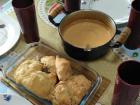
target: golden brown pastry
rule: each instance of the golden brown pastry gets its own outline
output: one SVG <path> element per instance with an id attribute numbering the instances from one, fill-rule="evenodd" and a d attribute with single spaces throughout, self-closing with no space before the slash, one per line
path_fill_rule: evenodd
<path id="1" fill-rule="evenodd" d="M 67 59 L 63 58 L 61 58 L 57 56 L 56 59 L 55 66 L 56 64 L 56 71 L 58 78 L 60 81 L 64 81 L 68 79 L 72 74 L 71 71 L 72 73 L 71 68 L 71 66 L 69 61 Z"/>
<path id="2" fill-rule="evenodd" d="M 51 95 L 51 100 L 53 105 L 72 105 L 71 103 L 72 99 L 71 101 L 71 96 L 67 87 L 66 83 L 62 81 L 60 81 L 56 86 Z"/>
<path id="3" fill-rule="evenodd" d="M 21 84 L 29 90 L 38 96 L 45 99 L 52 101 L 53 105 L 79 105 L 80 102 L 83 97 L 89 89 L 91 85 L 91 81 L 90 81 L 83 75 L 72 75 L 72 72 L 70 62 L 64 58 L 57 57 L 53 56 L 46 56 L 41 58 L 41 61 L 33 60 L 27 60 L 20 64 L 16 70 L 14 76 L 14 77 L 17 83 Z M 57 82 L 57 76 L 59 80 L 58 84 Z"/>
<path id="4" fill-rule="evenodd" d="M 22 80 L 22 85 L 26 87 L 28 89 L 40 97 L 42 97 L 42 98 L 50 100 L 49 97 L 50 93 L 54 88 L 56 84 L 57 79 L 56 75 L 55 75 L 52 73 L 47 74 L 47 73 L 41 71 L 37 71 L 32 73 L 31 72 L 30 76 L 27 77 Z"/>
<path id="5" fill-rule="evenodd" d="M 75 75 L 73 76 L 69 79 L 67 81 L 67 86 L 69 91 L 70 89 L 70 93 L 72 97 L 72 105 L 79 105 L 80 102 L 83 97 L 89 89 L 91 85 L 91 81 L 87 79 L 84 75 Z"/>
<path id="6" fill-rule="evenodd" d="M 56 69 L 55 64 L 56 57 L 54 56 L 45 56 L 41 58 L 41 62 L 44 66 L 44 68 L 48 68 L 48 72 L 51 72 L 52 74 L 52 72 L 55 73 L 56 73 Z"/>
<path id="7" fill-rule="evenodd" d="M 37 71 L 41 71 L 43 67 L 43 66 L 39 61 L 35 60 L 25 60 L 25 61 L 21 63 L 18 67 L 15 72 L 14 77 L 17 83 L 21 83 L 22 79 L 25 78 L 27 77 L 25 76 L 27 76 L 31 73 Z"/>
<path id="8" fill-rule="evenodd" d="M 91 81 L 90 81 L 83 75 L 76 75 L 71 77 L 66 81 L 61 81 L 57 84 L 55 88 L 51 94 L 51 100 L 53 104 L 54 105 L 79 105 L 79 104 L 83 97 L 89 89 L 91 85 Z"/>

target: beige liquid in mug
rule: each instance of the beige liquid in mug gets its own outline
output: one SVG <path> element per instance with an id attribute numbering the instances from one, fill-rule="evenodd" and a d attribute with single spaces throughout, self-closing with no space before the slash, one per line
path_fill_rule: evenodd
<path id="1" fill-rule="evenodd" d="M 85 19 L 80 19 L 80 20 L 72 22 L 72 23 L 67 26 L 66 27 L 63 31 L 62 35 L 63 35 L 64 40 L 73 45 L 77 47 L 84 48 L 88 47 L 93 48 L 103 45 L 109 41 L 111 40 L 114 35 L 112 35 L 111 29 L 108 28 L 110 27 L 108 27 L 103 23 L 97 20 Z"/>

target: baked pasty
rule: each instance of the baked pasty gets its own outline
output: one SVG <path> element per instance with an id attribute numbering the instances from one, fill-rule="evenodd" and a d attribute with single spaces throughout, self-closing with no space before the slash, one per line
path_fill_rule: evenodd
<path id="1" fill-rule="evenodd" d="M 14 74 L 15 81 L 18 83 L 22 83 L 20 82 L 24 79 L 22 78 L 26 78 L 26 76 L 27 76 L 31 73 L 37 71 L 41 71 L 43 67 L 43 66 L 39 61 L 35 60 L 26 60 L 20 64 L 16 70 Z"/>
<path id="2" fill-rule="evenodd" d="M 67 80 L 67 86 L 70 91 L 70 93 L 72 97 L 72 104 L 70 105 L 79 105 L 80 102 L 83 97 L 89 89 L 91 85 L 91 81 L 87 79 L 84 75 L 75 75 L 71 77 L 69 77 L 71 78 Z"/>
<path id="3" fill-rule="evenodd" d="M 73 75 L 75 76 L 71 76 L 67 81 L 60 81 L 56 86 L 51 94 L 51 100 L 53 104 L 54 105 L 79 105 L 80 102 L 86 93 L 89 89 L 91 85 L 91 81 L 90 81 L 83 75 Z"/>
<path id="4" fill-rule="evenodd" d="M 60 81 L 56 86 L 54 90 L 52 91 L 51 96 L 51 100 L 53 105 L 73 105 L 71 103 L 72 99 L 71 101 L 71 96 L 67 87 L 67 85 L 64 81 Z"/>
<path id="5" fill-rule="evenodd" d="M 72 74 L 71 72 L 72 72 L 70 63 L 67 59 L 58 57 L 57 55 L 56 57 L 56 62 L 55 63 L 56 67 L 56 71 L 58 78 L 60 81 L 64 81 L 68 79 Z"/>
<path id="6" fill-rule="evenodd" d="M 51 91 L 53 90 L 56 84 L 57 79 L 56 75 L 55 75 L 52 73 L 47 74 L 47 73 L 41 71 L 37 71 L 32 73 L 31 72 L 30 76 L 27 77 L 23 79 L 21 84 L 29 90 L 34 93 L 40 97 L 42 97 L 42 98 L 50 100 L 49 96 Z"/>
<path id="7" fill-rule="evenodd" d="M 55 73 L 56 73 L 56 69 L 55 64 L 56 57 L 54 56 L 45 56 L 41 58 L 41 63 L 43 64 L 44 68 L 47 68 L 48 70 L 48 72 Z"/>

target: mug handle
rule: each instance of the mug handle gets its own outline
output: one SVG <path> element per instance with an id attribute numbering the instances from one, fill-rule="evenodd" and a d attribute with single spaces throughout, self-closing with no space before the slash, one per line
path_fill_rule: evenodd
<path id="1" fill-rule="evenodd" d="M 117 48 L 124 44 L 130 35 L 131 33 L 131 29 L 129 27 L 125 27 L 121 33 L 120 34 L 118 38 L 115 42 L 110 44 L 110 47 Z"/>
<path id="2" fill-rule="evenodd" d="M 51 23 L 56 26 L 60 26 L 59 25 L 62 19 L 66 16 L 63 5 L 59 3 L 56 2 L 49 8 L 48 13 L 48 18 Z"/>

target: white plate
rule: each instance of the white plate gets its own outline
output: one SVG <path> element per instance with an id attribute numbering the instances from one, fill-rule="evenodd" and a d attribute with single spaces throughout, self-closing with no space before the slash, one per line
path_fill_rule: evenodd
<path id="1" fill-rule="evenodd" d="M 32 104 L 24 98 L 20 96 L 14 95 L 4 94 L 0 94 L 0 105 L 34 105 Z"/>
<path id="2" fill-rule="evenodd" d="M 89 0 L 91 1 L 89 5 L 89 8 L 92 9 L 103 11 L 103 12 L 108 14 L 109 15 L 115 20 L 116 24 L 123 24 L 127 22 L 128 21 L 129 13 L 130 15 L 131 3 L 132 0 Z"/>
<path id="3" fill-rule="evenodd" d="M 20 36 L 20 27 L 17 21 L 15 20 L 11 17 L 7 15 L 1 14 L 0 15 L 0 24 L 5 24 L 5 27 L 4 28 L 0 28 L 0 56 L 4 54 L 12 48 L 17 42 Z"/>

